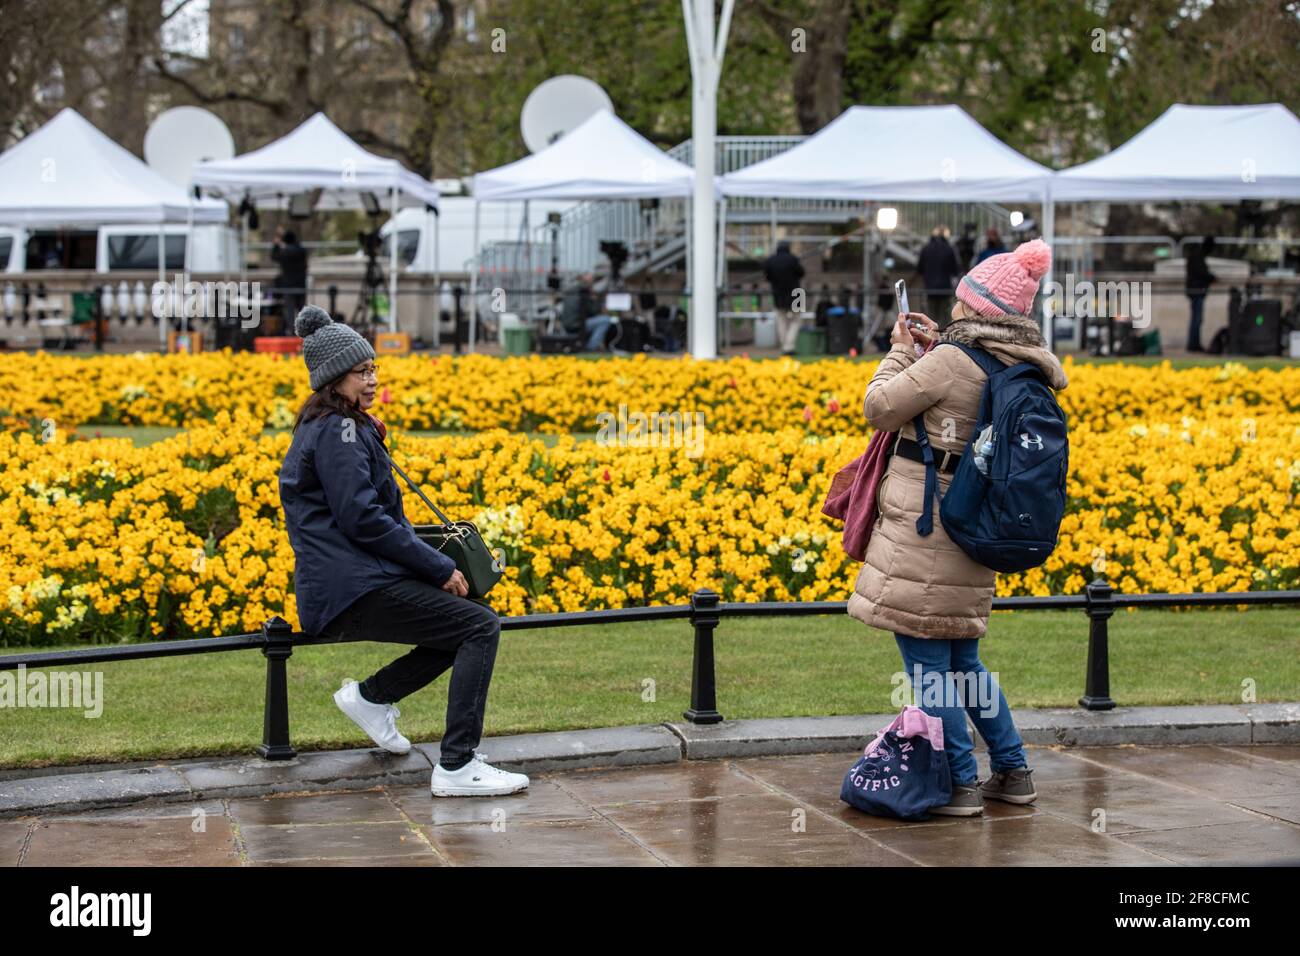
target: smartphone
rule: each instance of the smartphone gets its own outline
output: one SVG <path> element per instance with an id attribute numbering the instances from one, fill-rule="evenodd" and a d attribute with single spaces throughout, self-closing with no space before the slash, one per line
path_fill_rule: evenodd
<path id="1" fill-rule="evenodd" d="M 910 312 L 905 282 L 905 280 L 898 280 L 894 286 L 898 313 L 904 315 Z"/>

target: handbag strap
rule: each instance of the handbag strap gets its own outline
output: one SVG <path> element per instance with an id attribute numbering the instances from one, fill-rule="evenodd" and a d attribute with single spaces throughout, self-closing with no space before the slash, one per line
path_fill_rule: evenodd
<path id="1" fill-rule="evenodd" d="M 442 522 L 446 526 L 450 527 L 453 523 L 425 494 L 401 468 L 390 457 L 390 463 L 394 469 L 407 483 L 410 487 L 429 507 Z"/>

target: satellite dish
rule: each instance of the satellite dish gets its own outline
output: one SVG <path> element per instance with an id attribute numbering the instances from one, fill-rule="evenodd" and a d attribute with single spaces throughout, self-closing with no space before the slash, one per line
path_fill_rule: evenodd
<path id="1" fill-rule="evenodd" d="M 531 153 L 538 153 L 581 124 L 601 109 L 614 113 L 612 102 L 604 90 L 594 81 L 578 75 L 566 74 L 550 78 L 537 86 L 526 99 L 521 114 L 521 134 Z"/>
<path id="2" fill-rule="evenodd" d="M 166 178 L 185 189 L 189 187 L 193 164 L 200 161 L 228 159 L 234 157 L 234 140 L 225 123 L 213 113 L 194 106 L 181 106 L 164 111 L 149 126 L 144 139 L 144 156 L 149 166 Z"/>

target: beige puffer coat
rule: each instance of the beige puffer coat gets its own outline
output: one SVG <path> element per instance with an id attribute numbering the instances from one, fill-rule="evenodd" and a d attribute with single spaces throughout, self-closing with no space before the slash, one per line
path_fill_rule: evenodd
<path id="1" fill-rule="evenodd" d="M 949 538 L 940 521 L 936 500 L 932 534 L 922 538 L 914 528 L 924 502 L 924 464 L 893 455 L 877 492 L 879 512 L 847 612 L 867 625 L 915 637 L 952 639 L 980 637 L 985 634 L 997 573 L 973 560 Z M 917 438 L 911 420 L 921 412 L 938 461 L 946 449 L 961 455 L 972 433 L 987 375 L 961 349 L 943 343 L 955 341 L 981 346 L 1008 365 L 1027 360 L 1042 369 L 1054 390 L 1065 389 L 1068 380 L 1058 359 L 1045 345 L 1036 322 L 1021 316 L 965 318 L 954 322 L 940 335 L 940 343 L 918 360 L 911 346 L 894 345 L 881 362 L 866 391 L 863 413 L 872 427 Z M 939 494 L 945 493 L 953 475 L 939 471 Z"/>

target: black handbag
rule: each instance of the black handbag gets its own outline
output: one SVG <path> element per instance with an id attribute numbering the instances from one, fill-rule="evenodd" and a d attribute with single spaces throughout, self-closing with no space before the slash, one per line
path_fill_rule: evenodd
<path id="1" fill-rule="evenodd" d="M 468 585 L 468 597 L 481 600 L 498 582 L 503 574 L 477 527 L 470 521 L 451 521 L 424 493 L 400 467 L 393 463 L 394 469 L 442 522 L 442 524 L 413 525 L 413 530 L 420 539 L 454 560 Z"/>

